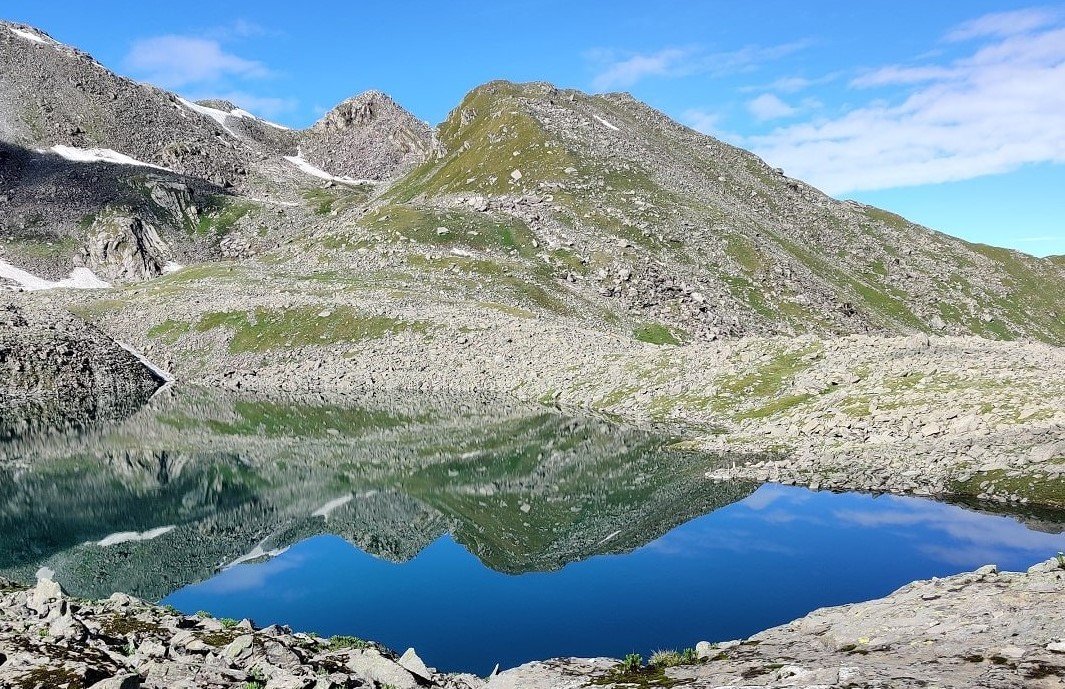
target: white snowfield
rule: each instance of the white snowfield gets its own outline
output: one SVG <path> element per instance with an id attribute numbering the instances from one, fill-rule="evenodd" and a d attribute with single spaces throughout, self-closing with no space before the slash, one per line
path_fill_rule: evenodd
<path id="1" fill-rule="evenodd" d="M 201 105 L 183 98 L 178 99 L 183 105 L 197 113 L 207 116 L 216 122 L 232 135 L 236 136 L 238 135 L 227 127 L 227 119 L 231 117 L 236 118 L 244 118 L 257 121 L 280 130 L 288 131 L 290 128 L 260 118 L 245 110 L 237 108 L 229 112 Z"/>
<path id="2" fill-rule="evenodd" d="M 351 501 L 354 497 L 353 493 L 328 501 L 312 513 L 312 516 L 326 518 L 335 510 Z"/>
<path id="3" fill-rule="evenodd" d="M 374 185 L 376 181 L 370 180 L 335 176 L 315 166 L 311 163 L 304 159 L 299 154 L 296 156 L 284 156 L 283 159 L 292 164 L 308 175 L 327 180 L 355 185 Z"/>
<path id="4" fill-rule="evenodd" d="M 45 44 L 48 42 L 42 37 L 30 32 L 13 27 L 8 27 L 10 31 L 20 37 L 33 42 L 41 44 Z"/>
<path id="5" fill-rule="evenodd" d="M 111 287 L 110 284 L 100 279 L 89 268 L 79 267 L 74 269 L 68 278 L 58 281 L 51 281 L 36 276 L 24 270 L 17 268 L 0 258 L 0 288 L 21 288 L 28 291 L 35 291 L 61 288 L 84 289 L 102 289 Z M 5 279 L 10 284 L 4 285 Z"/>
<path id="6" fill-rule="evenodd" d="M 71 161 L 80 162 L 103 162 L 117 164 L 147 167 L 163 170 L 168 170 L 160 166 L 140 161 L 111 149 L 99 148 L 93 148 L 85 149 L 63 145 L 55 145 L 47 149 L 38 149 L 38 152 L 45 153 L 51 152 Z"/>
<path id="7" fill-rule="evenodd" d="M 156 538 L 172 531 L 177 527 L 174 525 L 169 525 L 141 532 L 121 532 L 112 534 L 97 542 L 96 544 L 102 547 L 107 547 L 129 542 L 148 541 Z"/>
<path id="8" fill-rule="evenodd" d="M 243 563 L 261 559 L 268 559 L 276 557 L 287 551 L 289 547 L 280 548 L 267 551 L 263 548 L 267 539 L 264 539 L 249 552 L 220 567 L 221 570 L 227 570 Z"/>
<path id="9" fill-rule="evenodd" d="M 620 131 L 618 127 L 606 120 L 602 118 L 597 115 L 593 115 L 594 118 L 609 129 L 615 131 Z"/>

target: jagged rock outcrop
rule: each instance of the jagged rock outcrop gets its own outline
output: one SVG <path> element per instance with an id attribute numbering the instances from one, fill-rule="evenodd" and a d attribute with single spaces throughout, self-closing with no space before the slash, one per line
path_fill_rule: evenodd
<path id="1" fill-rule="evenodd" d="M 338 105 L 301 136 L 300 149 L 302 157 L 331 174 L 359 179 L 384 180 L 392 179 L 405 172 L 415 165 L 438 154 L 440 150 L 432 128 L 409 113 L 387 95 L 377 91 L 368 91 Z"/>
<path id="2" fill-rule="evenodd" d="M 174 253 L 160 236 L 155 227 L 134 215 L 114 213 L 97 218 L 90 229 L 88 239 L 81 253 L 75 256 L 75 263 L 89 268 L 97 275 L 113 282 L 125 282 L 146 280 L 161 275 Z"/>

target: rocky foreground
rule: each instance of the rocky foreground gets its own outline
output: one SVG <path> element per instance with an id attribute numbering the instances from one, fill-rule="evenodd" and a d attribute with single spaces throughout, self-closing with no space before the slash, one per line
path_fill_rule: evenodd
<path id="1" fill-rule="evenodd" d="M 573 689 L 590 686 L 701 687 L 1025 687 L 1042 688 L 1065 687 L 1065 559 L 1056 558 L 1019 573 L 998 572 L 994 566 L 947 578 L 915 582 L 880 600 L 819 610 L 791 623 L 758 634 L 746 640 L 698 644 L 692 654 L 658 654 L 658 664 L 637 666 L 633 659 L 559 659 L 534 662 L 483 679 L 468 675 L 447 675 L 427 668 L 412 649 L 400 656 L 376 644 L 349 637 L 324 638 L 276 626 L 256 630 L 251 622 L 186 616 L 118 593 L 104 601 L 83 601 L 66 596 L 56 582 L 44 577 L 31 589 L 0 580 L 0 687 L 22 689 L 53 687 L 107 689 L 231 687 L 246 689 L 338 689 L 346 687 L 484 689 Z"/>

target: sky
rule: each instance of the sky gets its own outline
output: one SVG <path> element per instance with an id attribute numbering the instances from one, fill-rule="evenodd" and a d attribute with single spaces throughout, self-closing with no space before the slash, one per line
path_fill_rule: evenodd
<path id="1" fill-rule="evenodd" d="M 0 17 L 36 25 L 63 42 L 79 47 L 116 72 L 178 92 L 189 98 L 223 97 L 263 117 L 294 127 L 308 126 L 339 101 L 371 88 L 384 90 L 422 119 L 438 124 L 471 88 L 490 80 L 544 81 L 589 92 L 627 91 L 688 126 L 747 149 L 831 195 L 880 206 L 941 231 L 1038 255 L 1065 254 L 1065 2 L 846 0 L 657 0 L 560 0 L 423 3 L 374 0 L 322 3 L 265 0 L 243 3 L 194 0 L 172 3 L 121 0 L 4 0 Z"/>

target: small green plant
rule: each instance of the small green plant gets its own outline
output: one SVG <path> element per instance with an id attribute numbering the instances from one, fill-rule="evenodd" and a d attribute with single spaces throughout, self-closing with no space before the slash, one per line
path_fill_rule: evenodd
<path id="1" fill-rule="evenodd" d="M 1065 552 L 1058 552 L 1056 556 L 1057 561 L 1060 568 L 1065 569 Z"/>
<path id="2" fill-rule="evenodd" d="M 219 621 L 223 628 L 229 629 L 235 627 L 239 622 L 232 618 L 221 618 Z"/>
<path id="3" fill-rule="evenodd" d="M 616 669 L 619 674 L 634 674 L 639 673 L 643 665 L 643 659 L 640 654 L 630 653 L 621 662 Z"/>
<path id="4" fill-rule="evenodd" d="M 211 613 L 203 610 L 200 610 L 195 613 L 194 617 L 201 619 L 209 619 L 213 617 Z"/>
<path id="5" fill-rule="evenodd" d="M 657 651 L 649 658 L 648 663 L 652 667 L 661 669 L 681 665 L 693 664 L 698 662 L 698 657 L 694 649 L 687 648 L 680 651 L 670 650 L 661 650 Z"/>
<path id="6" fill-rule="evenodd" d="M 370 647 L 370 643 L 353 636 L 333 635 L 328 642 L 328 648 L 331 650 L 356 649 L 361 649 Z"/>

